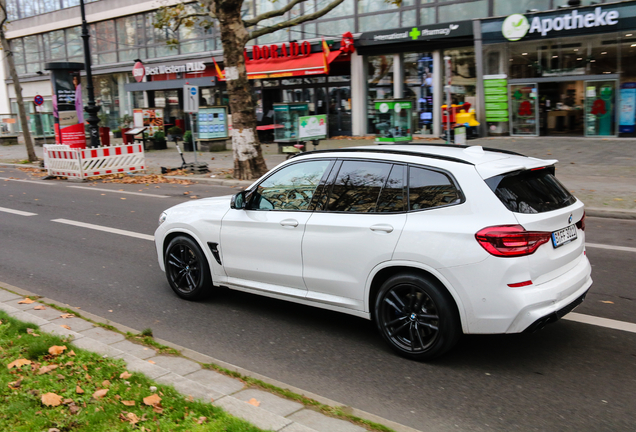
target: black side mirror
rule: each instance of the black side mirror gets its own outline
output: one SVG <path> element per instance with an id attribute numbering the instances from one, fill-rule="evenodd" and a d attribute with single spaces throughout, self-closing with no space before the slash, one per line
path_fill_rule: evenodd
<path id="1" fill-rule="evenodd" d="M 241 191 L 234 195 L 231 199 L 230 207 L 233 209 L 244 209 L 246 205 L 246 196 L 245 191 Z"/>

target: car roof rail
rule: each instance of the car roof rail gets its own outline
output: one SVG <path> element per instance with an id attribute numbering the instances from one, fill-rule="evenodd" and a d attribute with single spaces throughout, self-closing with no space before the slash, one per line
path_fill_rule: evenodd
<path id="1" fill-rule="evenodd" d="M 303 157 L 301 156 L 324 153 L 372 153 L 395 154 L 428 158 L 448 161 L 471 165 L 475 165 L 469 161 L 449 156 L 434 154 L 411 151 L 403 150 L 399 150 L 359 148 L 345 148 L 343 149 L 317 150 L 304 152 L 296 154 L 291 158 Z"/>
<path id="2" fill-rule="evenodd" d="M 485 147 L 482 147 L 483 150 L 486 151 L 501 153 L 519 156 L 526 157 L 526 155 L 516 152 L 508 150 Z M 452 148 L 460 148 L 465 149 L 470 148 L 475 146 L 463 145 L 449 144 L 435 143 L 430 144 L 420 144 L 427 146 L 445 147 Z"/>

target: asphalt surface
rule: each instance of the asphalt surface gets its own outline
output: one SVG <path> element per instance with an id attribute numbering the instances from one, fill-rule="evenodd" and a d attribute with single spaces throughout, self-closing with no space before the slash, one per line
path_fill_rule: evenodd
<path id="1" fill-rule="evenodd" d="M 211 299 L 198 303 L 182 301 L 173 294 L 158 266 L 153 242 L 52 221 L 64 219 L 152 235 L 161 210 L 196 196 L 213 196 L 235 193 L 237 188 L 191 185 L 74 184 L 63 181 L 13 181 L 7 177 L 28 178 L 26 173 L 0 166 L 0 207 L 38 214 L 27 216 L 0 211 L 0 280 L 137 329 L 152 328 L 156 336 L 275 379 L 414 428 L 427 431 L 545 431 L 611 431 L 636 429 L 633 396 L 636 392 L 636 334 L 563 320 L 531 335 L 465 336 L 456 349 L 433 363 L 417 363 L 395 356 L 382 341 L 371 322 L 350 316 L 224 289 Z M 593 266 L 594 285 L 586 301 L 575 312 L 635 323 L 635 253 L 589 247 L 588 254 Z M 636 248 L 636 221 L 588 218 L 587 242 Z M 153 196 L 125 194 L 121 192 L 143 193 Z"/>

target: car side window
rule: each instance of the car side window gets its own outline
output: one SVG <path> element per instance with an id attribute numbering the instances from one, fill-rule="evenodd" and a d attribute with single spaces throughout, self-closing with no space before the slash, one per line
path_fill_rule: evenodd
<path id="1" fill-rule="evenodd" d="M 376 212 L 380 213 L 391 212 L 401 212 L 405 211 L 405 205 L 406 197 L 404 189 L 405 185 L 405 172 L 406 170 L 404 165 L 394 165 L 391 170 L 391 172 L 380 194 L 377 204 Z"/>
<path id="2" fill-rule="evenodd" d="M 420 167 L 409 166 L 409 210 L 417 210 L 454 204 L 461 202 L 462 195 L 447 174 Z"/>
<path id="3" fill-rule="evenodd" d="M 363 161 L 344 161 L 332 186 L 329 195 L 327 207 L 327 211 L 332 212 L 344 212 L 367 213 L 375 212 L 380 193 L 388 178 L 391 170 L 392 164 L 379 162 Z"/>
<path id="4" fill-rule="evenodd" d="M 259 184 L 250 199 L 248 209 L 253 210 L 307 210 L 317 187 L 327 168 L 332 161 L 328 160 L 308 161 L 289 165 L 274 173 Z"/>

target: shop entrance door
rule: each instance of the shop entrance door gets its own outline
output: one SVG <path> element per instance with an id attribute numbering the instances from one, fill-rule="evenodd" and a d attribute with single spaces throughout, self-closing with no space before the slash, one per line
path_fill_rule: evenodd
<path id="1" fill-rule="evenodd" d="M 329 120 L 328 124 L 330 136 L 351 135 L 352 128 L 351 121 L 351 103 L 350 86 L 345 86 L 341 87 L 329 87 Z"/>
<path id="2" fill-rule="evenodd" d="M 589 137 L 602 136 L 616 136 L 616 80 L 594 80 L 592 81 L 585 81 L 585 136 Z"/>
<path id="3" fill-rule="evenodd" d="M 509 106 L 510 112 L 510 128 L 512 136 L 539 136 L 539 119 L 537 107 L 537 83 L 525 83 L 523 84 L 510 84 L 509 89 L 510 93 L 509 98 L 510 102 Z"/>

